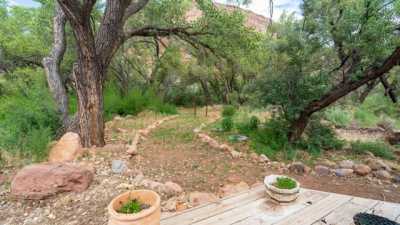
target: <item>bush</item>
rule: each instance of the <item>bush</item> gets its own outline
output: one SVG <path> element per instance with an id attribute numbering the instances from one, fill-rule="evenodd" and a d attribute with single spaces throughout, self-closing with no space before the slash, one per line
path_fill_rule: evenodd
<path id="1" fill-rule="evenodd" d="M 45 76 L 41 69 L 34 70 L 25 68 L 16 70 L 11 74 L 7 74 L 7 89 L 0 98 L 0 149 L 10 152 L 11 154 L 32 159 L 34 161 L 39 161 L 47 157 L 47 145 L 55 136 L 56 132 L 61 125 L 58 118 L 57 111 L 52 98 L 46 86 Z"/>
<path id="2" fill-rule="evenodd" d="M 395 156 L 390 147 L 386 144 L 387 143 L 375 141 L 377 142 L 361 142 L 359 141 L 351 143 L 351 148 L 354 153 L 359 154 L 364 154 L 368 151 L 374 154 L 375 156 L 391 160 L 395 159 Z"/>
<path id="3" fill-rule="evenodd" d="M 221 126 L 224 132 L 225 131 L 231 131 L 234 125 L 232 117 L 225 117 L 222 119 Z"/>
<path id="4" fill-rule="evenodd" d="M 242 122 L 237 123 L 236 128 L 243 134 L 249 135 L 252 132 L 258 129 L 260 122 L 260 121 L 257 116 L 252 116 L 252 117 L 244 119 L 244 121 Z"/>
<path id="5" fill-rule="evenodd" d="M 305 132 L 306 138 L 298 142 L 299 147 L 305 149 L 311 153 L 315 154 L 319 154 L 323 150 L 337 150 L 343 148 L 344 142 L 338 139 L 337 139 L 336 135 L 333 130 L 329 127 L 320 123 L 319 120 L 312 120 L 309 125 Z"/>
<path id="6" fill-rule="evenodd" d="M 255 130 L 258 129 L 259 123 L 260 125 L 260 119 L 259 121 L 258 117 L 254 116 L 252 116 L 249 121 L 249 127 L 251 130 Z"/>
<path id="7" fill-rule="evenodd" d="M 235 107 L 231 105 L 228 105 L 223 107 L 222 116 L 225 117 L 232 117 L 236 112 L 236 111 Z"/>
<path id="8" fill-rule="evenodd" d="M 135 89 L 130 90 L 126 95 L 121 95 L 115 85 L 110 83 L 106 85 L 104 92 L 104 108 L 105 118 L 108 120 L 112 118 L 116 114 L 124 116 L 129 114 L 131 115 L 135 115 L 142 111 L 146 109 L 166 114 L 176 114 L 177 110 L 175 106 L 164 102 L 152 91 L 141 92 L 141 90 Z"/>
<path id="9" fill-rule="evenodd" d="M 375 126 L 379 119 L 373 112 L 366 110 L 361 107 L 357 109 L 354 114 L 354 117 L 357 122 L 364 127 L 370 127 Z"/>

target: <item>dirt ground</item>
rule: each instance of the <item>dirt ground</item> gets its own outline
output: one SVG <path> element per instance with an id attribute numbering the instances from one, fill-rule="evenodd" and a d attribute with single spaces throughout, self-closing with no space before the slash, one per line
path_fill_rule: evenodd
<path id="1" fill-rule="evenodd" d="M 173 181 L 182 186 L 185 193 L 196 191 L 219 193 L 219 188 L 225 184 L 243 181 L 251 186 L 262 182 L 265 175 L 272 174 L 289 173 L 278 163 L 267 165 L 251 157 L 249 148 L 247 143 L 232 144 L 236 150 L 245 153 L 243 157 L 234 159 L 227 152 L 214 149 L 201 142 L 193 129 L 217 121 L 220 112 L 218 108 L 209 109 L 208 116 L 204 117 L 204 109 L 198 109 L 195 117 L 192 109 L 181 110 L 177 118 L 167 121 L 151 132 L 149 136 L 138 145 L 138 154 L 130 159 L 125 152 L 124 145 L 131 141 L 136 131 L 162 118 L 161 115 L 147 112 L 134 117 L 116 118 L 106 124 L 106 147 L 96 149 L 81 159 L 80 163 L 91 165 L 96 171 L 94 181 L 87 191 L 80 193 L 63 193 L 45 200 L 35 201 L 24 201 L 13 199 L 9 194 L 10 180 L 17 168 L 9 168 L 2 171 L 8 178 L 7 182 L 0 186 L 0 224 L 9 225 L 51 224 L 76 225 L 107 224 L 107 214 L 106 207 L 113 197 L 125 191 L 125 185 L 131 183 L 138 171 L 142 171 L 145 177 L 159 182 Z M 289 174 L 299 180 L 302 186 L 308 188 L 400 203 L 400 186 L 387 182 L 383 182 L 372 177 L 365 177 L 353 176 L 346 178 L 331 176 L 319 176 L 312 174 L 301 176 Z M 119 175 L 111 172 L 111 162 L 115 159 L 121 159 L 126 161 L 131 173 Z M 331 160 L 344 159 L 344 155 L 323 155 Z"/>

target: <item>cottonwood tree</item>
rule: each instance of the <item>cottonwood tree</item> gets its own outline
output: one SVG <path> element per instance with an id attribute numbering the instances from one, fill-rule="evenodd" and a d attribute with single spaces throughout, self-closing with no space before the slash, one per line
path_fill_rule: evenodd
<path id="1" fill-rule="evenodd" d="M 91 16 L 97 0 L 57 0 L 58 3 L 71 27 L 76 40 L 77 50 L 77 62 L 73 72 L 78 100 L 78 113 L 79 131 L 84 146 L 104 146 L 104 140 L 103 97 L 103 84 L 110 64 L 113 57 L 122 44 L 128 40 L 135 37 L 161 37 L 174 35 L 186 41 L 195 43 L 194 36 L 204 35 L 203 31 L 196 30 L 186 26 L 180 26 L 158 27 L 151 25 L 142 25 L 139 27 L 134 27 L 128 26 L 129 18 L 141 12 L 150 0 L 106 0 L 103 14 L 98 25 L 91 20 Z"/>

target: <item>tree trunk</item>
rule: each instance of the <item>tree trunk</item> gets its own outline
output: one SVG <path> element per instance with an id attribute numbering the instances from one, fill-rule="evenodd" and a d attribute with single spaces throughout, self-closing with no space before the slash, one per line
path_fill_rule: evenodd
<path id="1" fill-rule="evenodd" d="M 65 15 L 59 5 L 57 3 L 56 8 L 55 16 L 53 20 L 53 25 L 54 41 L 50 56 L 43 58 L 42 64 L 43 64 L 49 87 L 57 106 L 64 128 L 66 130 L 69 126 L 70 122 L 68 116 L 68 98 L 60 73 L 60 64 L 64 55 L 66 47 L 65 36 L 65 29 L 66 19 Z"/>
<path id="2" fill-rule="evenodd" d="M 87 147 L 94 146 L 105 146 L 104 135 L 103 103 L 103 97 L 102 78 L 104 75 L 95 62 L 88 61 L 78 66 L 78 71 L 75 72 L 76 89 L 78 101 L 78 117 L 80 134 L 83 146 Z M 80 72 L 80 76 L 76 74 Z"/>
<path id="3" fill-rule="evenodd" d="M 345 96 L 355 90 L 371 81 L 384 76 L 388 72 L 395 66 L 400 64 L 400 47 L 397 47 L 392 53 L 385 61 L 380 67 L 374 67 L 369 69 L 364 72 L 363 77 L 357 80 L 349 79 L 342 83 L 340 83 L 334 87 L 327 93 L 317 100 L 311 101 L 302 111 L 297 119 L 292 122 L 291 127 L 288 133 L 288 137 L 290 142 L 294 142 L 300 138 L 306 127 L 309 120 L 313 113 L 321 110 L 327 107 L 341 98 Z"/>

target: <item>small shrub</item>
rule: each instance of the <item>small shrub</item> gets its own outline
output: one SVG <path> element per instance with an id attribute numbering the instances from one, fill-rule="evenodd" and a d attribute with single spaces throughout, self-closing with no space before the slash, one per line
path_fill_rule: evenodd
<path id="1" fill-rule="evenodd" d="M 372 127 L 376 125 L 376 124 L 379 120 L 379 118 L 373 113 L 360 107 L 355 111 L 354 116 L 355 120 L 364 127 Z"/>
<path id="2" fill-rule="evenodd" d="M 291 189 L 296 188 L 297 184 L 296 183 L 293 179 L 285 177 L 278 177 L 276 182 L 273 185 L 278 188 L 281 189 Z"/>
<path id="3" fill-rule="evenodd" d="M 391 160 L 395 159 L 395 156 L 391 149 L 388 145 L 383 142 L 362 142 L 359 141 L 351 143 L 351 147 L 353 151 L 357 154 L 364 154 L 368 151 L 374 154 L 375 156 Z"/>
<path id="4" fill-rule="evenodd" d="M 260 123 L 260 121 L 258 117 L 254 116 L 252 116 L 249 121 L 249 127 L 251 130 L 255 130 L 259 128 L 258 127 Z"/>
<path id="5" fill-rule="evenodd" d="M 236 111 L 235 107 L 231 105 L 228 105 L 223 107 L 222 116 L 225 117 L 232 117 L 236 112 Z"/>
<path id="6" fill-rule="evenodd" d="M 224 132 L 225 131 L 231 131 L 234 125 L 234 123 L 232 117 L 225 117 L 222 119 L 221 126 Z"/>
<path id="7" fill-rule="evenodd" d="M 137 199 L 132 199 L 134 200 L 130 200 L 123 205 L 122 206 L 121 208 L 117 210 L 118 213 L 129 214 L 139 213 L 141 211 L 145 209 L 150 207 L 149 205 L 140 203 Z"/>

